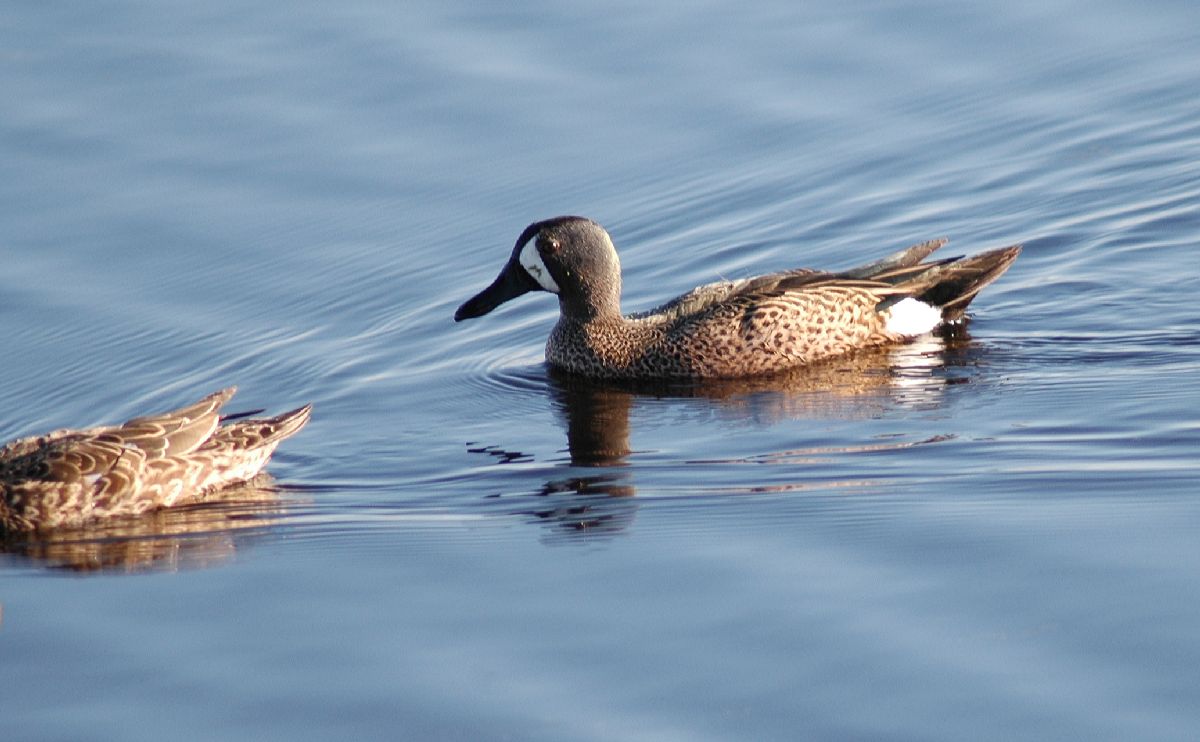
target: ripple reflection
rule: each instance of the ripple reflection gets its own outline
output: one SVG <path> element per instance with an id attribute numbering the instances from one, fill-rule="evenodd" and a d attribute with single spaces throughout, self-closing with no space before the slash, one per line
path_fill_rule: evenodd
<path id="1" fill-rule="evenodd" d="M 655 420 L 655 415 L 677 415 L 682 400 L 708 402 L 689 409 L 743 426 L 769 425 L 792 419 L 857 419 L 879 417 L 891 409 L 936 409 L 948 387 L 971 381 L 970 337 L 963 325 L 907 345 L 857 353 L 778 376 L 725 380 L 624 382 L 591 380 L 548 368 L 543 381 L 566 434 L 567 458 L 555 466 L 563 475 L 546 478 L 536 492 L 494 496 L 526 503 L 503 511 L 549 529 L 547 538 L 554 541 L 615 534 L 631 526 L 642 502 L 729 495 L 792 492 L 835 488 L 880 486 L 881 482 L 858 475 L 848 480 L 826 466 L 832 457 L 903 449 L 942 442 L 954 436 L 933 433 L 915 438 L 902 436 L 865 443 L 793 448 L 735 456 L 687 456 L 650 464 L 651 453 L 639 453 L 631 442 L 635 421 Z M 650 499 L 638 498 L 639 478 L 658 475 L 664 468 L 687 474 L 677 492 L 656 482 Z M 501 463 L 536 464 L 535 457 L 513 446 L 477 446 L 471 451 L 495 457 Z M 762 468 L 748 477 L 742 465 L 775 466 L 777 474 L 764 477 Z M 498 383 L 506 378 L 499 374 L 490 377 Z"/>

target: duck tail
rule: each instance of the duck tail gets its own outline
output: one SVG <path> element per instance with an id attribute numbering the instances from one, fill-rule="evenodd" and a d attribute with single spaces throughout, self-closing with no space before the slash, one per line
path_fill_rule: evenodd
<path id="1" fill-rule="evenodd" d="M 897 285 L 919 300 L 937 307 L 941 310 L 944 321 L 952 322 L 961 318 L 972 300 L 984 288 L 1005 273 L 1021 252 L 1022 246 L 1015 245 L 991 250 L 972 256 L 939 263 Z"/>
<path id="2" fill-rule="evenodd" d="M 915 271 L 918 272 L 931 264 L 922 263 L 930 254 L 947 244 L 947 238 L 939 238 L 917 244 L 873 262 L 843 272 L 838 275 L 854 279 L 887 280 L 891 278 L 901 278 Z"/>
<path id="3" fill-rule="evenodd" d="M 246 423 L 254 423 L 261 427 L 263 431 L 264 442 L 276 443 L 292 436 L 307 424 L 311 415 L 313 405 L 309 404 L 268 419 L 254 420 L 247 420 Z"/>
<path id="4" fill-rule="evenodd" d="M 209 446 L 231 450 L 252 451 L 262 449 L 272 451 L 281 441 L 292 436 L 305 426 L 311 415 L 312 405 L 310 404 L 273 417 L 265 418 L 239 417 L 224 424 L 213 434 Z"/>

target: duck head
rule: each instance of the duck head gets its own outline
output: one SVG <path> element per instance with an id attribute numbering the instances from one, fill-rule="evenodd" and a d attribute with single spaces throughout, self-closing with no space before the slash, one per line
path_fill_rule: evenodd
<path id="1" fill-rule="evenodd" d="M 600 225 L 584 217 L 564 216 L 532 223 L 519 236 L 508 261 L 491 285 L 461 305 L 454 314 L 455 321 L 483 316 L 505 302 L 531 291 L 546 291 L 558 295 L 562 314 L 585 319 L 609 312 L 619 313 L 620 283 L 620 264 L 610 237 Z"/>

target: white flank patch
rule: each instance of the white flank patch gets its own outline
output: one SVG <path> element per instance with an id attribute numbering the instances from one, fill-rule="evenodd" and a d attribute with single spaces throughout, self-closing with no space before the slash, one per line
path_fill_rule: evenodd
<path id="1" fill-rule="evenodd" d="M 519 262 L 529 275 L 535 279 L 544 290 L 557 294 L 561 290 L 548 271 L 536 247 L 534 240 L 530 240 L 522 249 L 519 256 Z"/>
<path id="2" fill-rule="evenodd" d="M 919 335 L 929 332 L 940 324 L 942 320 L 941 312 L 938 308 L 910 297 L 906 297 L 886 310 L 887 318 L 885 327 L 888 332 L 910 337 Z"/>

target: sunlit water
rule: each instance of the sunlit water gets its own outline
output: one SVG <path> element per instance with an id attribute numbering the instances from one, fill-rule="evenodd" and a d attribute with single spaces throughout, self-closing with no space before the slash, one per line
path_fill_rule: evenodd
<path id="1" fill-rule="evenodd" d="M 0 263 L 0 438 L 163 410 L 234 382 L 242 408 L 316 406 L 312 424 L 277 453 L 271 482 L 239 499 L 73 533 L 5 541 L 0 561 L 0 701 L 5 739 L 671 739 L 1192 739 L 1200 730 L 1200 503 L 1198 496 L 1200 289 L 1200 14 L 1191 3 L 624 3 L 566 9 L 557 4 L 304 4 L 23 3 L 0 23 Z M 1022 241 L 1027 248 L 1012 270 L 978 299 L 968 327 L 912 346 L 850 358 L 782 380 L 634 389 L 584 383 L 548 372 L 541 349 L 557 310 L 550 296 L 529 295 L 471 323 L 452 324 L 453 308 L 492 279 L 527 222 L 561 213 L 584 213 L 608 226 L 622 254 L 627 310 L 644 309 L 702 282 L 801 265 L 846 268 L 923 239 L 949 235 L 954 255 Z"/>

